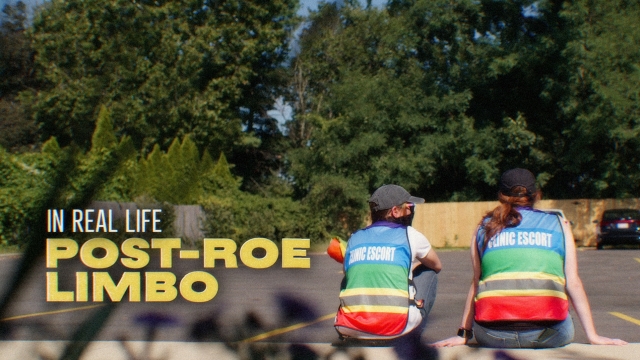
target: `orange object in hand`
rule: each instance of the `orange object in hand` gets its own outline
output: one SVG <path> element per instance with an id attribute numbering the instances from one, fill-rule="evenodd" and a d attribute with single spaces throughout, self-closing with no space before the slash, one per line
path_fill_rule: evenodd
<path id="1" fill-rule="evenodd" d="M 347 242 L 337 237 L 333 237 L 331 240 L 327 250 L 328 255 L 339 263 L 343 263 L 346 251 Z"/>

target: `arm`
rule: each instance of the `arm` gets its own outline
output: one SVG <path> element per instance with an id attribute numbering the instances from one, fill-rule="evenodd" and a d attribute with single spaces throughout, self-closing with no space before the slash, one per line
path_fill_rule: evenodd
<path id="1" fill-rule="evenodd" d="M 438 273 L 442 270 L 442 265 L 440 260 L 436 252 L 432 248 L 427 254 L 427 255 L 422 258 L 419 259 L 420 262 L 427 267 L 434 270 L 436 274 L 437 273 Z"/>
<path id="2" fill-rule="evenodd" d="M 413 227 L 407 227 L 407 234 L 412 252 L 415 252 L 415 257 L 412 261 L 412 269 L 418 266 L 418 262 L 430 269 L 434 270 L 435 273 L 439 273 L 442 268 L 442 264 L 437 254 L 426 237 Z"/>
<path id="3" fill-rule="evenodd" d="M 588 299 L 581 280 L 578 273 L 577 257 L 574 238 L 571 230 L 564 220 L 562 224 L 565 237 L 565 249 L 566 253 L 565 260 L 565 267 L 566 289 L 574 308 L 585 332 L 591 344 L 600 345 L 621 345 L 628 344 L 624 341 L 619 339 L 612 339 L 598 335 L 596 332 Z"/>
<path id="4" fill-rule="evenodd" d="M 481 272 L 480 260 L 476 245 L 476 237 L 474 236 L 471 243 L 471 257 L 474 274 L 467 296 L 460 327 L 466 329 L 471 330 L 473 325 L 474 311 L 475 313 L 474 305 L 474 301 L 477 291 L 477 286 Z M 433 344 L 434 347 L 448 347 L 461 345 L 465 345 L 468 339 L 459 336 L 455 336 L 450 338 L 439 341 Z"/>

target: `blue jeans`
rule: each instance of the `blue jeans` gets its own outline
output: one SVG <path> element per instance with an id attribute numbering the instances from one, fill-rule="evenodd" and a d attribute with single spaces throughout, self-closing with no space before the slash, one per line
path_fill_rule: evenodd
<path id="1" fill-rule="evenodd" d="M 498 330 L 485 327 L 474 322 L 473 329 L 476 340 L 480 346 L 496 348 L 554 348 L 564 346 L 568 344 L 573 340 L 574 334 L 574 327 L 570 314 L 566 319 L 552 326 L 529 330 Z"/>
<path id="2" fill-rule="evenodd" d="M 435 271 L 423 265 L 420 265 L 413 270 L 413 281 L 416 291 L 415 299 L 420 299 L 424 300 L 424 306 L 421 310 L 422 316 L 422 321 L 419 327 L 421 333 L 425 329 L 427 321 L 427 317 L 434 304 L 436 296 L 438 279 Z"/>

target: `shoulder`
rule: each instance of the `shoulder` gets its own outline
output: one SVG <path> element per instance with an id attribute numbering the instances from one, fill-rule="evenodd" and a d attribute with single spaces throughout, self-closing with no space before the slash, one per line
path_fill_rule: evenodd
<path id="1" fill-rule="evenodd" d="M 556 209 L 548 210 L 544 210 L 532 209 L 530 213 L 536 214 L 542 218 L 546 219 L 548 221 L 556 222 L 560 224 L 564 224 L 568 225 L 569 223 L 564 214 L 561 210 Z"/>
<path id="2" fill-rule="evenodd" d="M 425 235 L 413 227 L 412 226 L 408 226 L 407 229 L 407 233 L 410 239 L 421 240 L 428 241 Z"/>
<path id="3" fill-rule="evenodd" d="M 531 208 L 523 208 L 518 210 L 523 214 L 526 214 L 542 216 L 556 217 L 560 217 L 560 213 L 556 210 L 537 209 Z"/>
<path id="4" fill-rule="evenodd" d="M 409 226 L 407 229 L 407 234 L 410 247 L 416 258 L 421 258 L 427 255 L 431 249 L 431 245 L 429 241 L 426 236 L 413 227 Z"/>

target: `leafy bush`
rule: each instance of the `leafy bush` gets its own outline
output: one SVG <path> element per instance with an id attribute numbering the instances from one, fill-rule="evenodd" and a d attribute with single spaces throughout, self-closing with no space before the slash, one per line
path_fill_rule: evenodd
<path id="1" fill-rule="evenodd" d="M 37 217 L 37 211 L 42 208 L 44 195 L 51 186 L 49 181 L 57 163 L 55 157 L 49 153 L 10 154 L 0 146 L 0 240 L 3 245 L 17 245 L 22 244 L 20 240 L 29 229 L 23 227 L 24 222 L 34 221 Z"/>
<path id="2" fill-rule="evenodd" d="M 239 179 L 234 178 L 230 171 L 231 166 L 226 163 L 226 159 L 222 155 L 218 162 L 204 178 L 203 183 L 205 194 L 200 201 L 206 215 L 204 231 L 208 237 L 230 238 L 240 243 L 255 237 L 261 237 L 276 241 L 286 238 L 309 238 L 312 243 L 319 243 L 327 239 L 328 235 L 317 220 L 316 214 L 312 214 L 309 207 L 298 201 L 292 199 L 292 191 L 290 185 L 276 177 L 260 194 L 251 194 L 239 190 L 240 184 Z"/>

